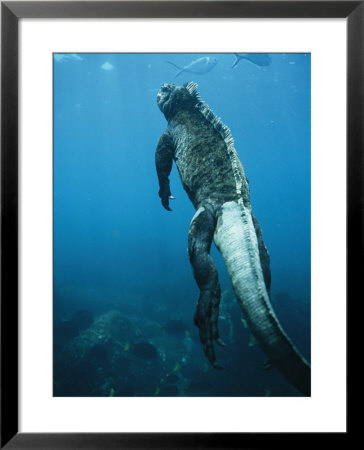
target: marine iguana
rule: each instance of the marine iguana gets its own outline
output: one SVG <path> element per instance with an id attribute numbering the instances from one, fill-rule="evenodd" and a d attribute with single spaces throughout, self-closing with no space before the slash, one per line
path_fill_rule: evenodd
<path id="1" fill-rule="evenodd" d="M 157 96 L 157 103 L 168 122 L 167 128 L 159 140 L 155 156 L 156 166 L 159 183 L 159 194 L 164 208 L 170 211 L 169 200 L 173 198 L 170 188 L 169 176 L 174 160 L 183 186 L 196 211 L 191 223 L 188 236 L 188 254 L 200 292 L 194 319 L 206 357 L 215 368 L 222 368 L 216 361 L 214 342 L 225 345 L 219 336 L 218 325 L 219 306 L 221 291 L 216 267 L 210 253 L 212 239 L 222 255 L 230 277 L 239 305 L 252 333 L 272 364 L 279 369 L 289 382 L 305 395 L 309 397 L 311 389 L 311 375 L 310 366 L 300 354 L 282 328 L 272 308 L 270 301 L 270 286 L 271 282 L 269 254 L 264 243 L 261 227 L 252 212 L 248 182 L 242 165 L 234 146 L 234 142 L 229 130 L 200 97 L 196 83 L 190 82 L 178 87 L 172 83 L 162 85 Z"/>

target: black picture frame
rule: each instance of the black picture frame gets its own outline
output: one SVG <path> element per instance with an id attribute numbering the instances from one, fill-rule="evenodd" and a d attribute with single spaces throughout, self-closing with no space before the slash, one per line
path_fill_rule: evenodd
<path id="1" fill-rule="evenodd" d="M 364 121 L 364 1 L 259 1 L 95 1 L 89 2 L 1 1 L 1 212 L 1 448 L 18 449 L 74 449 L 179 448 L 253 448 L 270 447 L 279 439 L 281 445 L 305 444 L 313 436 L 308 433 L 301 434 L 259 433 L 24 433 L 18 433 L 18 249 L 18 76 L 18 23 L 21 18 L 230 18 L 346 18 L 347 22 L 347 253 L 347 303 L 356 296 L 360 277 L 363 272 L 362 242 L 363 228 L 362 202 L 364 192 L 362 177 L 363 167 Z M 349 436 L 349 409 L 347 433 L 334 433 L 336 445 Z M 315 445 L 320 439 L 320 433 L 314 433 Z M 323 433 L 322 437 L 327 445 L 327 435 Z"/>

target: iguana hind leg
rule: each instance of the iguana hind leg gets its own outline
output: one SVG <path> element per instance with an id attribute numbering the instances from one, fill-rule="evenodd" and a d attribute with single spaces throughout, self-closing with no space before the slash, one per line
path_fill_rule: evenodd
<path id="1" fill-rule="evenodd" d="M 203 346 L 204 352 L 211 364 L 216 368 L 221 368 L 216 362 L 216 358 L 213 344 L 215 340 L 219 345 L 224 345 L 223 341 L 219 338 L 218 323 L 219 308 L 221 293 L 216 266 L 210 254 L 211 245 L 214 234 L 216 222 L 214 214 L 210 207 L 206 206 L 198 209 L 191 222 L 188 238 L 188 250 L 190 262 L 193 269 L 194 277 L 200 290 L 200 294 L 194 318 L 194 323 L 199 329 L 200 340 Z"/>

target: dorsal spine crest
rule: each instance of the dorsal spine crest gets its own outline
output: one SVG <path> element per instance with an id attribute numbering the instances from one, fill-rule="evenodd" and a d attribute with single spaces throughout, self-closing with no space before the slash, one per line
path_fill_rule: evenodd
<path id="1" fill-rule="evenodd" d="M 195 101 L 195 108 L 198 109 L 208 122 L 212 124 L 214 128 L 221 136 L 225 143 L 227 152 L 232 166 L 236 187 L 236 193 L 240 196 L 242 192 L 242 187 L 243 181 L 239 170 L 239 166 L 243 173 L 244 176 L 244 170 L 242 166 L 239 162 L 236 150 L 234 146 L 234 140 L 228 127 L 224 125 L 221 119 L 217 116 L 214 113 L 210 108 L 201 98 L 197 90 L 198 85 L 194 82 L 188 82 L 185 86 L 188 91 Z"/>

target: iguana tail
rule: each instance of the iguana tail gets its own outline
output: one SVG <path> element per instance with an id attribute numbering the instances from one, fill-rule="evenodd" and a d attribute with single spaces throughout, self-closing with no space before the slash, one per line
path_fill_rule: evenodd
<path id="1" fill-rule="evenodd" d="M 248 323 L 252 332 L 258 343 L 267 356 L 269 360 L 286 378 L 289 382 L 306 396 L 310 396 L 311 388 L 311 373 L 310 366 L 297 350 L 282 328 L 271 306 L 263 275 L 256 232 L 250 210 L 239 199 L 239 202 L 232 201 L 223 204 L 221 213 L 218 217 L 214 239 L 216 245 L 223 257 L 237 298 L 244 317 Z"/>

